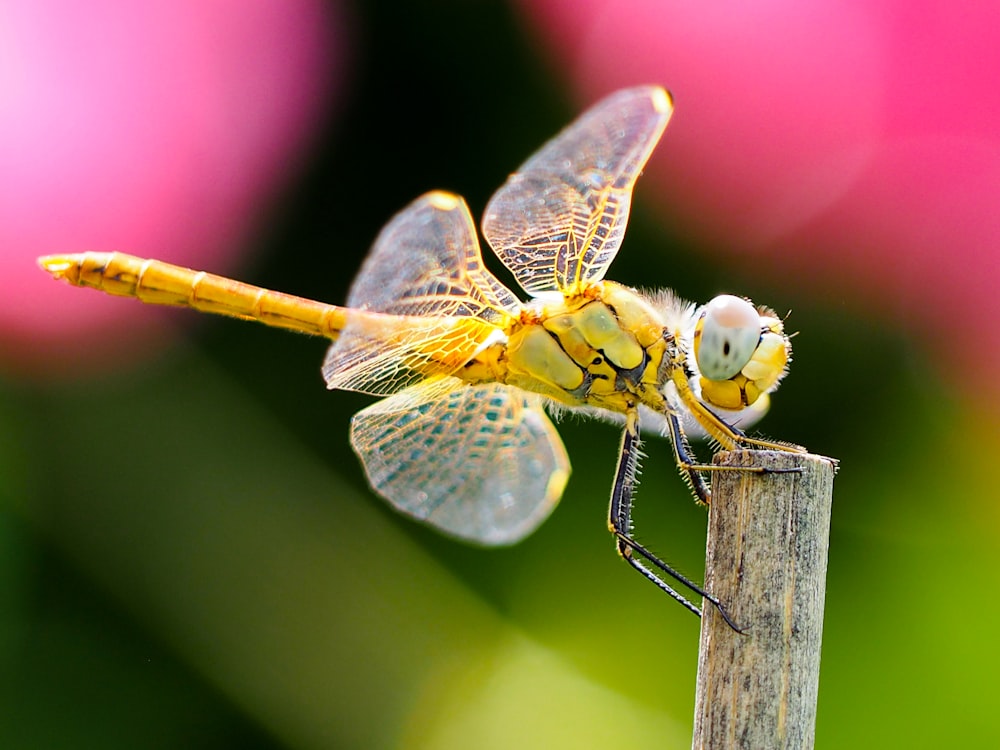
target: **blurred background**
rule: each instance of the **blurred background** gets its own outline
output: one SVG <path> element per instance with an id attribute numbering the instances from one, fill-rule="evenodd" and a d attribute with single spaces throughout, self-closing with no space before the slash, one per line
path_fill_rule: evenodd
<path id="1" fill-rule="evenodd" d="M 0 747 L 450 748 L 690 746 L 699 623 L 617 560 L 604 518 L 619 437 L 617 429 L 569 417 L 559 426 L 575 468 L 561 507 L 527 542 L 503 551 L 462 546 L 396 515 L 369 491 L 347 440 L 349 417 L 372 399 L 324 389 L 319 370 L 324 342 L 186 311 L 159 310 L 54 283 L 34 265 L 38 254 L 110 249 L 159 258 L 324 301 L 340 302 L 379 227 L 414 197 L 434 187 L 463 194 L 476 216 L 510 171 L 603 93 L 649 81 L 672 89 L 677 113 L 638 186 L 628 237 L 608 277 L 633 286 L 668 286 L 694 301 L 731 291 L 791 313 L 796 359 L 760 431 L 838 458 L 817 734 L 818 747 L 981 747 L 1000 736 L 994 703 L 1000 658 L 1000 505 L 988 448 L 997 443 L 1000 365 L 1000 88 L 1000 10 L 996 4 L 923 1 L 693 4 L 646 0 L 437 0 L 152 2 L 42 0 L 0 6 L 0 696 Z M 701 577 L 706 519 L 677 477 L 668 443 L 651 438 L 636 510 L 637 536 L 680 569 Z"/>

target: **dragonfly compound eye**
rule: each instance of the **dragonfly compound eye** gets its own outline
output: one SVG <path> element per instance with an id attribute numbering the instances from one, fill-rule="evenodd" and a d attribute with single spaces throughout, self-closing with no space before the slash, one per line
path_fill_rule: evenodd
<path id="1" fill-rule="evenodd" d="M 761 337 L 761 319 L 757 311 L 747 300 L 731 295 L 719 295 L 710 301 L 705 307 L 696 328 L 694 342 L 695 357 L 702 376 L 710 380 L 720 381 L 729 379 L 738 374 L 753 356 Z"/>

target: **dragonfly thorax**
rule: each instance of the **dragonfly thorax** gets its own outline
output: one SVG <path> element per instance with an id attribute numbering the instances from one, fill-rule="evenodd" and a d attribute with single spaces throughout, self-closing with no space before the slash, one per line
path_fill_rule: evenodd
<path id="1" fill-rule="evenodd" d="M 577 294 L 535 301 L 525 306 L 520 317 L 511 324 L 503 354 L 498 358 L 503 370 L 499 378 L 507 384 L 547 396 L 565 405 L 597 407 L 623 413 L 634 410 L 640 402 L 660 409 L 663 400 L 660 391 L 671 356 L 673 338 L 658 312 L 636 292 L 612 282 L 600 282 Z"/>

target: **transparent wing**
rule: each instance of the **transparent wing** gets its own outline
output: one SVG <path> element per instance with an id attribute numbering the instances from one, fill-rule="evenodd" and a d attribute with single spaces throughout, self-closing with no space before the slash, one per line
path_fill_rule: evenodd
<path id="1" fill-rule="evenodd" d="M 441 315 L 474 316 L 493 323 L 506 319 L 518 306 L 518 299 L 484 267 L 474 224 L 467 205 L 461 197 L 443 192 L 431 192 L 419 198 L 396 215 L 382 230 L 351 287 L 348 299 L 349 307 L 403 315 Z"/>
<path id="2" fill-rule="evenodd" d="M 672 113 L 672 103 L 666 91 L 653 85 L 618 91 L 595 105 L 532 156 L 493 196 L 485 212 L 482 229 L 487 241 L 529 294 L 555 291 L 573 292 L 602 279 L 619 248 L 626 227 L 634 183 L 660 137 Z"/>
<path id="3" fill-rule="evenodd" d="M 384 314 L 347 309 L 347 324 L 338 339 L 329 347 L 322 369 L 328 388 L 358 391 L 378 395 L 387 395 L 395 393 L 436 375 L 449 375 L 463 366 L 498 334 L 499 328 L 476 317 L 425 317 Z"/>
<path id="4" fill-rule="evenodd" d="M 433 375 L 451 373 L 471 359 L 518 307 L 518 300 L 484 266 L 469 209 L 459 196 L 433 191 L 414 201 L 393 218 L 381 232 L 349 291 L 347 323 L 338 340 L 330 347 L 322 371 L 329 387 L 361 391 L 378 395 L 395 393 Z"/>
<path id="5" fill-rule="evenodd" d="M 569 462 L 557 431 L 538 403 L 517 390 L 500 385 L 469 386 L 452 377 L 432 380 L 378 402 L 353 416 L 350 439 L 365 468 L 371 486 L 400 511 L 461 539 L 489 545 L 511 544 L 531 533 L 550 513 L 562 495 L 570 471 Z"/>

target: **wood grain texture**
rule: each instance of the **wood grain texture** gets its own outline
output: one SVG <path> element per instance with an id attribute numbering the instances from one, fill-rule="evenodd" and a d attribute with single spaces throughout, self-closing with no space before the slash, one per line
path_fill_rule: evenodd
<path id="1" fill-rule="evenodd" d="M 733 632 L 712 607 L 706 607 L 702 621 L 693 743 L 695 750 L 738 748 L 756 750 L 813 748 L 814 741 L 833 480 L 836 462 L 819 456 L 767 451 L 737 451 L 717 454 L 716 464 L 784 470 L 800 467 L 802 472 L 759 474 L 736 471 L 714 471 L 706 560 L 706 588 L 721 600 L 744 633 Z"/>

